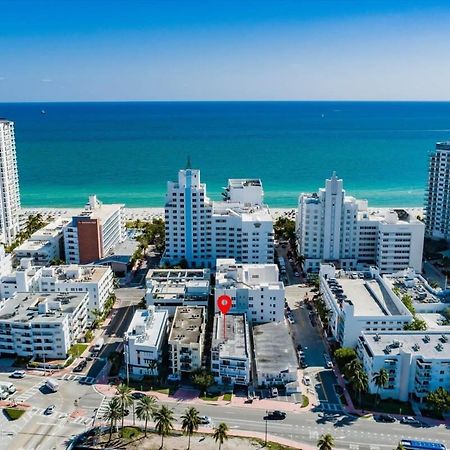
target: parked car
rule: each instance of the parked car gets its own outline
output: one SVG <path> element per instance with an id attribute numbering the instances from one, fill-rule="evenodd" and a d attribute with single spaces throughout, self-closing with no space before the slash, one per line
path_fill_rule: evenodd
<path id="1" fill-rule="evenodd" d="M 55 405 L 51 405 L 47 407 L 44 412 L 44 415 L 49 415 L 53 414 L 56 408 L 56 406 Z"/>
<path id="2" fill-rule="evenodd" d="M 400 423 L 405 424 L 407 424 L 415 426 L 420 426 L 421 424 L 421 422 L 411 416 L 403 416 L 400 421 Z"/>
<path id="3" fill-rule="evenodd" d="M 87 361 L 86 360 L 82 360 L 73 370 L 73 372 L 80 372 L 84 370 L 87 365 Z"/>
<path id="4" fill-rule="evenodd" d="M 3 391 L 0 391 L 0 400 L 6 400 L 8 398 L 9 394 L 9 392 L 5 390 L 1 390 Z"/>
<path id="5" fill-rule="evenodd" d="M 290 324 L 294 324 L 295 322 L 294 318 L 292 316 L 288 316 L 288 320 Z"/>
<path id="6" fill-rule="evenodd" d="M 311 378 L 308 376 L 304 376 L 303 378 L 303 382 L 306 386 L 310 386 L 311 384 Z"/>
<path id="7" fill-rule="evenodd" d="M 276 410 L 272 411 L 269 411 L 267 414 L 266 419 L 271 420 L 284 420 L 286 417 L 286 413 L 282 411 Z"/>
<path id="8" fill-rule="evenodd" d="M 308 368 L 308 363 L 307 365 L 306 361 L 302 360 L 300 362 L 300 366 L 303 370 L 304 369 Z"/>
<path id="9" fill-rule="evenodd" d="M 374 420 L 376 420 L 377 422 L 392 423 L 393 423 L 397 420 L 393 416 L 385 414 L 382 414 L 374 416 Z"/>
<path id="10" fill-rule="evenodd" d="M 24 370 L 15 370 L 17 371 L 12 372 L 10 376 L 12 378 L 24 378 L 26 373 Z"/>
<path id="11" fill-rule="evenodd" d="M 298 351 L 303 350 L 303 348 L 301 344 L 297 344 L 297 350 L 300 350 Z"/>
<path id="12" fill-rule="evenodd" d="M 278 397 L 278 389 L 275 387 L 274 386 L 271 390 L 271 397 L 273 398 Z"/>
<path id="13" fill-rule="evenodd" d="M 204 425 L 208 425 L 212 423 L 212 421 L 210 417 L 208 416 L 200 416 L 200 423 Z"/>
<path id="14" fill-rule="evenodd" d="M 134 400 L 137 400 L 145 397 L 147 395 L 142 392 L 133 392 L 131 395 Z"/>

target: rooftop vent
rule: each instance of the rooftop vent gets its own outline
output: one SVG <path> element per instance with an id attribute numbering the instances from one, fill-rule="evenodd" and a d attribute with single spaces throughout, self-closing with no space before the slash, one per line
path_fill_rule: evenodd
<path id="1" fill-rule="evenodd" d="M 378 333 L 374 336 L 374 341 L 378 342 L 379 340 L 380 342 L 381 338 Z"/>
<path id="2" fill-rule="evenodd" d="M 436 350 L 438 351 L 442 351 L 443 350 L 443 346 L 442 343 L 438 343 L 436 346 Z"/>
<path id="3" fill-rule="evenodd" d="M 430 337 L 429 335 L 425 335 L 423 338 L 423 340 L 425 343 L 429 343 L 430 341 Z"/>
<path id="4" fill-rule="evenodd" d="M 414 351 L 418 351 L 420 349 L 420 345 L 416 343 L 416 344 L 413 345 L 412 348 Z"/>

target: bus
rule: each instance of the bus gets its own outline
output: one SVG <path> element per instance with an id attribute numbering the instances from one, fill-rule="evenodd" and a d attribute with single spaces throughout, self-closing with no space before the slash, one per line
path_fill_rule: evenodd
<path id="1" fill-rule="evenodd" d="M 406 450 L 447 450 L 447 448 L 444 444 L 437 442 L 419 441 L 415 440 L 403 439 L 402 441 L 401 439 L 401 444 L 404 448 Z"/>

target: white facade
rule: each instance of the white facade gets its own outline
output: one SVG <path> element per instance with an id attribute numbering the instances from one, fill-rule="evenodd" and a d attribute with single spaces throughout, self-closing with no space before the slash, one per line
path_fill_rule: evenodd
<path id="1" fill-rule="evenodd" d="M 42 273 L 42 267 L 33 266 L 33 259 L 29 258 L 22 258 L 19 265 L 16 270 L 7 275 L 2 276 L 0 279 L 0 295 L 2 299 L 7 299 L 13 297 L 18 292 L 40 292 L 40 280 Z"/>
<path id="2" fill-rule="evenodd" d="M 330 311 L 328 332 L 344 347 L 355 347 L 361 332 L 366 331 L 380 332 L 385 331 L 402 331 L 404 326 L 412 321 L 412 315 L 379 274 L 377 270 L 372 271 L 372 277 L 361 279 L 343 271 L 336 271 L 333 265 L 322 264 L 319 275 L 320 281 L 320 291 L 326 306 Z"/>
<path id="3" fill-rule="evenodd" d="M 166 238 L 166 251 L 162 261 L 171 264 L 176 264 L 185 259 L 190 266 L 202 267 L 213 267 L 217 258 L 235 258 L 238 262 L 253 263 L 273 263 L 273 222 L 267 206 L 263 204 L 263 192 L 260 180 L 229 180 L 224 202 L 213 202 L 207 197 L 205 184 L 200 183 L 200 170 L 187 169 L 179 171 L 178 182 L 168 182 L 165 210 Z"/>
<path id="4" fill-rule="evenodd" d="M 445 142 L 440 142 L 436 144 L 435 151 L 430 154 L 429 160 L 428 183 L 425 199 L 425 212 L 426 236 L 433 238 L 450 240 L 450 141 Z"/>
<path id="5" fill-rule="evenodd" d="M 333 261 L 337 266 L 347 270 L 355 269 L 362 265 L 377 265 L 382 273 L 389 273 L 411 267 L 420 273 L 422 269 L 422 261 L 424 230 L 424 224 L 401 209 L 391 210 L 381 213 L 370 213 L 367 209 L 367 203 L 345 195 L 342 179 L 338 179 L 334 172 L 331 179 L 327 179 L 325 188 L 314 194 L 300 194 L 296 225 L 299 253 L 305 256 L 304 268 L 308 271 L 318 271 L 321 263 Z"/>
<path id="6" fill-rule="evenodd" d="M 211 371 L 214 377 L 216 383 L 226 385 L 249 385 L 251 378 L 251 363 L 252 359 L 251 354 L 249 327 L 245 314 L 227 314 L 225 318 L 223 315 L 215 314 L 214 319 L 211 353 Z"/>
<path id="7" fill-rule="evenodd" d="M 70 222 L 70 219 L 64 218 L 58 218 L 34 233 L 20 245 L 14 249 L 14 253 L 17 259 L 26 258 L 32 258 L 35 265 L 47 265 L 53 260 L 61 259 L 63 257 L 64 249 L 63 239 L 64 231 Z"/>
<path id="8" fill-rule="evenodd" d="M 430 331 L 410 331 L 401 333 L 391 332 L 383 332 L 379 333 L 367 332 L 363 333 L 358 342 L 357 353 L 369 378 L 369 393 L 379 393 L 382 398 L 391 398 L 406 401 L 410 399 L 417 400 L 423 400 L 429 392 L 441 387 L 450 391 L 450 332 Z M 382 368 L 388 370 L 389 380 L 385 387 L 379 390 L 372 380 L 374 375 L 379 372 Z"/>
<path id="9" fill-rule="evenodd" d="M 0 311 L 0 354 L 42 358 L 48 359 L 65 359 L 71 346 L 82 338 L 87 325 L 87 309 L 88 297 L 87 293 L 67 294 L 31 293 L 19 293 L 4 303 Z"/>
<path id="10" fill-rule="evenodd" d="M 210 292 L 210 273 L 209 269 L 155 269 L 148 272 L 146 276 L 146 291 L 145 298 L 147 306 L 153 306 L 158 310 L 163 309 L 168 311 L 170 317 L 173 317 L 178 306 L 202 306 L 207 310 Z"/>
<path id="11" fill-rule="evenodd" d="M 112 271 L 109 267 L 97 266 L 64 265 L 42 268 L 40 280 L 40 290 L 43 292 L 64 292 L 69 293 L 88 292 L 88 310 L 90 319 L 94 318 L 92 311 L 97 309 L 103 313 L 105 303 L 109 297 L 114 291 L 114 279 Z"/>
<path id="12" fill-rule="evenodd" d="M 180 377 L 186 376 L 197 369 L 201 368 L 202 362 L 205 333 L 206 319 L 204 307 L 177 307 L 172 324 L 168 341 L 169 351 L 170 368 L 171 373 Z"/>
<path id="13" fill-rule="evenodd" d="M 4 246 L 0 244 L 0 277 L 10 274 L 12 271 L 12 255 L 10 254 L 6 254 Z"/>
<path id="14" fill-rule="evenodd" d="M 162 361 L 162 348 L 167 336 L 168 314 L 166 310 L 156 311 L 154 307 L 150 307 L 144 310 L 137 310 L 134 314 L 133 318 L 124 337 L 124 358 L 131 376 L 140 377 L 147 375 L 158 375 L 158 366 L 151 366 L 151 361 L 156 361 L 157 365 Z"/>
<path id="15" fill-rule="evenodd" d="M 279 281 L 279 274 L 278 267 L 274 264 L 237 264 L 234 259 L 218 259 L 217 264 L 215 294 L 215 313 L 219 312 L 217 301 L 221 295 L 227 295 L 231 297 L 232 301 L 232 307 L 230 312 L 235 314 L 239 313 L 246 314 L 248 321 L 257 323 L 274 322 L 284 321 L 284 309 L 285 291 L 284 284 Z"/>
<path id="16" fill-rule="evenodd" d="M 96 261 L 106 256 L 114 247 L 125 239 L 125 231 L 123 209 L 124 205 L 120 204 L 104 204 L 94 195 L 90 197 L 84 209 L 79 215 L 73 217 L 64 233 L 64 241 L 66 262 L 72 264 L 88 263 Z M 91 225 L 90 230 L 86 230 L 90 222 Z"/>
<path id="17" fill-rule="evenodd" d="M 15 240 L 20 228 L 19 214 L 20 210 L 20 196 L 16 154 L 16 150 L 14 128 L 14 123 L 4 119 L 0 119 L 0 216 L 0 242 L 9 245 Z"/>

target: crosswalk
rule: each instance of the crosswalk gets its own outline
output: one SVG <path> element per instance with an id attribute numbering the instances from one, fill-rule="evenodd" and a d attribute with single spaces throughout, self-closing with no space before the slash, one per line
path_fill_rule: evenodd
<path id="1" fill-rule="evenodd" d="M 27 390 L 18 395 L 12 396 L 14 397 L 9 399 L 18 402 L 25 402 L 36 394 L 37 394 L 39 390 L 42 385 L 42 382 L 39 382 Z"/>
<path id="2" fill-rule="evenodd" d="M 98 418 L 102 418 L 105 414 L 107 410 L 110 398 L 104 396 L 101 401 L 100 405 L 97 410 L 96 417 Z"/>
<path id="3" fill-rule="evenodd" d="M 77 381 L 83 376 L 71 374 L 67 373 L 68 374 L 64 374 L 62 377 L 58 378 L 61 380 L 70 381 Z"/>
<path id="4" fill-rule="evenodd" d="M 320 405 L 323 411 L 330 411 L 337 412 L 342 411 L 342 407 L 340 404 L 324 402 L 321 402 Z"/>

